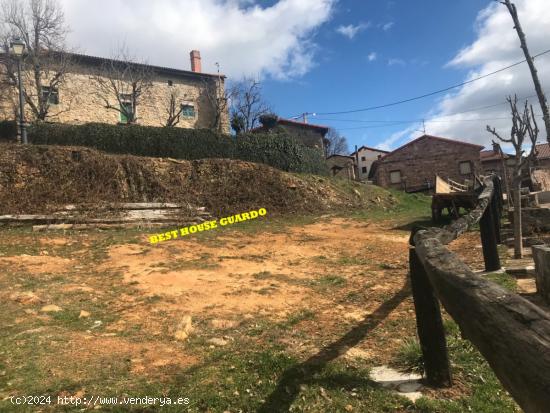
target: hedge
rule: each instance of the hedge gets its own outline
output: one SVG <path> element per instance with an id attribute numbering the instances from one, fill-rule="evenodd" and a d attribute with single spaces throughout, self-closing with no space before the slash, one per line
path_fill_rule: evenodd
<path id="1" fill-rule="evenodd" d="M 82 146 L 95 148 L 110 153 L 157 157 L 167 157 L 190 160 L 208 158 L 227 158 L 264 163 L 284 171 L 301 172 L 326 175 L 327 170 L 322 151 L 306 146 L 285 132 L 240 135 L 236 137 L 216 133 L 207 129 L 192 129 L 161 127 L 153 127 L 137 125 L 114 125 L 95 123 L 80 125 L 73 125 L 50 123 L 37 123 L 29 126 L 28 131 L 29 141 L 34 144 Z"/>

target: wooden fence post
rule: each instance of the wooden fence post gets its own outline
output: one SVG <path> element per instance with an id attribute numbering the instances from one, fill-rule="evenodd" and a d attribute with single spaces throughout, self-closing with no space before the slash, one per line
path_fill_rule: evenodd
<path id="1" fill-rule="evenodd" d="M 493 223 L 495 230 L 495 238 L 497 245 L 502 243 L 500 227 L 501 215 L 499 208 L 497 195 L 499 193 L 495 192 L 491 201 L 488 207 L 492 207 L 492 213 Z"/>
<path id="2" fill-rule="evenodd" d="M 494 271 L 501 268 L 500 259 L 498 254 L 496 229 L 494 213 L 492 212 L 497 208 L 494 208 L 495 199 L 494 193 L 482 216 L 480 222 L 480 230 L 485 266 L 485 271 Z"/>
<path id="3" fill-rule="evenodd" d="M 417 329 L 423 356 L 426 377 L 428 384 L 438 387 L 450 387 L 452 384 L 452 380 L 445 335 L 440 309 L 439 303 L 424 268 L 417 255 L 413 246 L 409 251 L 410 276 L 416 316 Z"/>

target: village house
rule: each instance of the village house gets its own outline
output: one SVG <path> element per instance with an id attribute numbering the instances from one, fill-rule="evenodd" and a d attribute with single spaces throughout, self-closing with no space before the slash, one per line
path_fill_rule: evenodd
<path id="1" fill-rule="evenodd" d="M 355 162 L 357 167 L 357 173 L 359 180 L 367 180 L 371 169 L 372 164 L 380 157 L 390 152 L 366 146 L 362 146 L 352 153 L 350 154 L 355 158 Z"/>
<path id="2" fill-rule="evenodd" d="M 436 174 L 446 180 L 452 180 L 462 183 L 468 180 L 472 182 L 483 171 L 480 159 L 480 152 L 483 146 L 429 135 L 424 135 L 383 156 L 372 165 L 369 177 L 376 184 L 383 187 L 400 189 L 410 192 L 434 189 Z"/>
<path id="3" fill-rule="evenodd" d="M 350 180 L 356 180 L 356 172 L 355 157 L 346 155 L 336 154 L 329 156 L 326 160 L 331 176 L 342 178 Z"/>
<path id="4" fill-rule="evenodd" d="M 195 50 L 190 53 L 190 70 L 163 67 L 72 53 L 61 53 L 62 59 L 71 61 L 63 80 L 56 89 L 42 86 L 42 97 L 47 96 L 48 114 L 46 121 L 74 124 L 94 122 L 113 124 L 129 123 L 125 113 L 115 109 L 124 105 L 126 110 L 135 114 L 137 124 L 148 126 L 166 126 L 170 110 L 178 116 L 177 123 L 169 126 L 188 128 L 216 128 L 229 134 L 229 125 L 227 108 L 216 103 L 224 96 L 225 75 L 202 73 L 200 52 Z M 130 87 L 126 86 L 124 94 L 108 93 L 109 82 L 110 78 L 105 75 L 105 67 L 120 68 L 120 71 L 148 71 L 150 81 L 148 87 L 144 89 L 138 103 L 133 107 L 132 98 L 129 92 Z M 0 95 L 0 117 L 4 120 L 12 120 L 18 104 L 17 99 L 18 90 L 14 85 Z M 36 103 L 37 98 L 30 70 L 23 77 L 29 98 Z M 0 63 L 0 71 L 6 73 L 6 64 L 11 58 L 9 54 L 3 54 Z M 33 121 L 34 115 L 26 102 L 25 117 L 27 121 Z M 106 80 L 107 86 L 102 89 L 98 86 L 97 78 Z M 112 108 L 107 108 L 106 99 Z"/>
<path id="5" fill-rule="evenodd" d="M 272 127 L 265 124 L 252 130 L 252 132 L 265 132 L 276 127 L 284 130 L 307 146 L 313 148 L 317 148 L 324 151 L 326 144 L 325 137 L 329 130 L 329 127 L 325 126 L 312 124 L 283 118 L 277 118 L 276 122 Z"/>
<path id="6" fill-rule="evenodd" d="M 514 156 L 509 154 L 504 153 L 502 156 L 497 152 L 491 149 L 492 150 L 482 150 L 480 153 L 480 159 L 484 173 L 489 174 L 493 173 L 500 177 L 502 180 L 507 179 L 508 185 L 512 185 L 513 169 L 516 163 Z"/>

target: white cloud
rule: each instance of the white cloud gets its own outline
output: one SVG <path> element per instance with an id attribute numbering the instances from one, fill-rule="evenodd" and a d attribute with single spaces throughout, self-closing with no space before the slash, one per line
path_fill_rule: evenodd
<path id="1" fill-rule="evenodd" d="M 383 23 L 382 28 L 385 32 L 386 31 L 390 30 L 394 25 L 396 23 L 392 22 L 388 22 L 384 24 Z"/>
<path id="2" fill-rule="evenodd" d="M 537 114 L 541 113 L 528 67 L 525 63 L 513 68 L 464 86 L 443 97 L 435 107 L 430 110 L 426 117 L 439 117 L 426 123 L 427 133 L 463 140 L 489 146 L 493 137 L 486 131 L 486 124 L 490 125 L 505 135 L 509 135 L 510 130 L 509 109 L 505 102 L 506 96 L 516 94 L 520 98 L 528 97 Z M 448 70 L 457 67 L 471 69 L 465 80 L 472 79 L 522 60 L 524 56 L 519 46 L 519 41 L 510 16 L 505 6 L 495 2 L 480 12 L 476 22 L 477 37 L 475 41 L 458 52 L 455 58 L 447 65 Z M 550 35 L 550 11 L 547 0 L 515 0 L 531 53 L 536 54 L 549 48 L 548 39 Z M 550 55 L 544 55 L 535 60 L 541 82 L 548 97 L 550 94 Z M 546 135 L 541 119 L 538 124 L 540 129 L 539 140 L 545 142 Z"/>
<path id="3" fill-rule="evenodd" d="M 370 23 L 361 23 L 357 25 L 350 24 L 348 25 L 342 25 L 337 28 L 336 31 L 337 32 L 342 35 L 349 38 L 350 40 L 354 38 L 359 32 L 364 30 L 369 27 L 370 27 Z"/>
<path id="4" fill-rule="evenodd" d="M 397 65 L 399 66 L 403 66 L 406 64 L 404 60 L 397 58 L 391 58 L 389 59 L 388 60 L 388 64 L 389 66 L 393 66 Z"/>
<path id="5" fill-rule="evenodd" d="M 383 150 L 390 151 L 401 145 L 401 143 L 405 143 L 423 134 L 419 129 L 417 125 L 412 125 L 404 129 L 394 133 L 384 140 L 377 145 L 378 148 Z M 399 146 L 396 142 L 400 142 Z M 402 139 L 405 138 L 405 141 Z"/>
<path id="6" fill-rule="evenodd" d="M 283 79 L 302 76 L 313 67 L 316 48 L 313 38 L 318 28 L 330 19 L 336 0 L 280 0 L 271 6 L 262 6 L 253 0 L 132 0 L 60 0 L 72 31 L 69 37 L 70 44 L 85 53 L 108 57 L 121 43 L 125 43 L 134 55 L 153 64 L 185 69 L 189 69 L 189 50 L 200 49 L 203 61 L 203 70 L 214 72 L 216 62 L 220 63 L 222 72 L 232 77 L 238 77 L 244 74 L 261 74 Z"/>
<path id="7" fill-rule="evenodd" d="M 376 52 L 373 52 L 369 53 L 367 57 L 368 61 L 372 61 L 371 62 L 376 60 L 377 58 L 377 54 Z"/>

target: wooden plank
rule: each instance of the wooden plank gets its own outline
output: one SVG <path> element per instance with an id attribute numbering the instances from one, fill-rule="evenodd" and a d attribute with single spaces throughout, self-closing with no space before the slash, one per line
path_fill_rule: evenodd
<path id="1" fill-rule="evenodd" d="M 522 297 L 476 275 L 454 254 L 445 249 L 438 239 L 417 234 L 415 241 L 418 257 L 424 266 L 429 279 L 445 309 L 459 325 L 463 335 L 475 345 L 487 361 L 503 385 L 526 413 L 546 413 L 550 404 L 550 315 Z"/>
<path id="2" fill-rule="evenodd" d="M 448 183 L 443 180 L 442 178 L 437 175 L 436 176 L 435 193 L 438 194 L 447 194 L 451 192 L 451 189 Z"/>
<path id="3" fill-rule="evenodd" d="M 411 234 L 417 256 L 435 293 L 447 311 L 459 326 L 464 337 L 470 340 L 486 359 L 500 381 L 526 413 L 540 413 L 547 412 L 550 405 L 550 315 L 522 297 L 476 275 L 456 255 L 443 247 L 455 239 L 493 209 L 490 204 L 493 199 L 495 181 L 490 177 L 484 180 L 485 187 L 478 198 L 478 206 L 467 215 L 442 228 L 432 228 Z M 491 219 L 487 218 L 487 228 L 494 227 Z M 442 351 L 437 355 L 443 357 Z"/>

